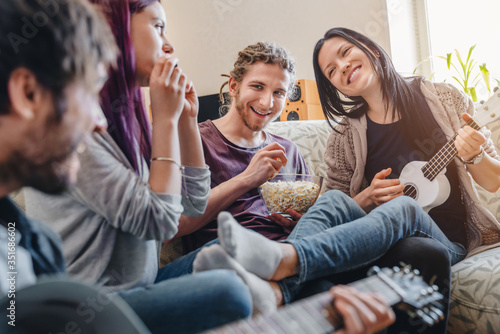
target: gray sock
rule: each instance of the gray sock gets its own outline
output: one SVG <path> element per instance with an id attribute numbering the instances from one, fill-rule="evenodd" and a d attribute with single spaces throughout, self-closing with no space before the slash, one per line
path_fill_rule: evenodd
<path id="1" fill-rule="evenodd" d="M 279 243 L 268 239 L 261 235 L 251 230 L 246 229 L 239 224 L 229 212 L 221 212 L 218 216 L 218 234 L 221 245 L 232 257 L 248 271 L 266 280 L 270 280 L 274 274 L 282 258 L 282 252 Z"/>
<path id="2" fill-rule="evenodd" d="M 220 269 L 225 269 L 234 270 L 237 274 L 245 283 L 249 287 L 253 302 L 254 315 L 260 313 L 268 314 L 275 311 L 277 308 L 275 296 L 270 284 L 251 273 L 247 271 L 223 249 L 220 245 L 215 244 L 204 248 L 198 253 L 193 263 L 193 273 L 209 270 Z"/>

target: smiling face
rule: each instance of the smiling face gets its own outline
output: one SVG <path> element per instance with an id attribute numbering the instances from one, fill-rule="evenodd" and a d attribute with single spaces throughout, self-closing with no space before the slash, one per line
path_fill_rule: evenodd
<path id="1" fill-rule="evenodd" d="M 166 38 L 166 18 L 164 10 L 159 2 L 156 2 L 146 7 L 141 11 L 132 15 L 130 25 L 130 32 L 132 43 L 134 47 L 136 67 L 136 79 L 139 85 L 144 87 L 149 85 L 149 78 L 152 70 L 155 64 L 162 55 L 170 56 L 174 52 L 174 48 Z"/>
<path id="2" fill-rule="evenodd" d="M 268 124 L 279 116 L 285 105 L 287 92 L 290 82 L 290 74 L 278 64 L 268 64 L 261 62 L 257 62 L 249 67 L 241 82 L 237 83 L 232 77 L 229 82 L 230 93 L 234 100 L 233 105 L 245 126 L 252 131 L 260 131 Z"/>
<path id="3" fill-rule="evenodd" d="M 373 68 L 367 55 L 363 50 L 346 40 L 340 37 L 334 37 L 327 40 L 322 47 L 318 55 L 318 62 L 322 72 L 329 81 L 341 92 L 345 95 L 352 96 L 364 96 L 373 92 L 380 92 L 380 87 L 377 74 Z"/>

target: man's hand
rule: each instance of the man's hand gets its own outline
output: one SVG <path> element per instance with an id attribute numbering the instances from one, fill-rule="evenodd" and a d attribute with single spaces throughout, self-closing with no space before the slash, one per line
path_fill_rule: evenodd
<path id="1" fill-rule="evenodd" d="M 371 293 L 362 293 L 353 288 L 344 286 L 335 286 L 330 291 L 334 299 L 334 307 L 340 314 L 343 317 L 345 328 L 335 331 L 335 334 L 367 334 L 376 332 L 381 330 L 392 324 L 395 320 L 395 315 L 393 311 L 378 295 Z"/>
<path id="2" fill-rule="evenodd" d="M 266 218 L 270 219 L 270 220 L 278 225 L 282 226 L 285 232 L 289 234 L 290 234 L 302 216 L 303 215 L 299 213 L 292 209 L 288 209 L 284 212 L 289 215 L 290 215 L 292 219 L 289 219 L 285 217 L 278 213 L 271 213 L 273 214 L 267 216 Z"/>
<path id="3" fill-rule="evenodd" d="M 257 152 L 246 169 L 238 176 L 244 178 L 245 178 L 249 188 L 253 189 L 258 187 L 268 180 L 274 177 L 278 173 L 282 166 L 286 166 L 287 160 L 284 147 L 275 142 L 273 142 Z"/>

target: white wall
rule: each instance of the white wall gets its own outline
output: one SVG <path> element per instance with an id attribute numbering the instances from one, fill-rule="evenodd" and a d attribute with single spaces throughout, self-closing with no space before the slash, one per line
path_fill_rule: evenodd
<path id="1" fill-rule="evenodd" d="M 312 52 L 315 44 L 330 27 L 342 26 L 357 30 L 373 38 L 390 53 L 390 47 L 386 0 L 162 0 L 167 16 L 167 36 L 176 48 L 175 54 L 180 60 L 179 65 L 193 81 L 200 96 L 218 93 L 220 86 L 224 81 L 220 74 L 227 73 L 231 70 L 238 51 L 248 45 L 262 40 L 274 41 L 288 49 L 297 61 L 297 79 L 314 79 L 312 67 Z"/>
<path id="2" fill-rule="evenodd" d="M 404 75 L 413 75 L 413 72 L 421 60 L 429 57 L 429 50 L 425 8 L 425 0 L 387 0 L 387 3 L 392 51 L 392 60 L 398 72 Z M 419 69 L 426 77 L 430 77 L 430 62 L 424 62 Z"/>

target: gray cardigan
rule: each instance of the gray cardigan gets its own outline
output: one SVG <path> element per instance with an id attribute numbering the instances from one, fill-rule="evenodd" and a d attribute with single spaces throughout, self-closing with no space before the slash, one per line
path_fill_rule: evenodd
<path id="1" fill-rule="evenodd" d="M 367 140 L 366 133 L 367 125 L 366 116 L 356 119 L 345 118 L 343 124 L 339 125 L 340 133 L 332 131 L 328 141 L 324 157 L 327 169 L 326 189 L 338 189 L 353 197 L 370 185 L 364 177 L 367 153 Z M 468 244 L 469 256 L 493 247 L 500 246 L 500 224 L 493 215 L 481 203 L 478 197 L 473 180 L 465 166 L 459 159 L 455 158 L 457 166 L 462 199 L 466 207 L 468 236 Z M 421 90 L 427 102 L 434 117 L 446 136 L 450 139 L 465 123 L 460 115 L 465 112 L 474 115 L 474 107 L 471 100 L 456 88 L 448 84 L 424 81 L 421 86 Z M 483 128 L 487 141 L 483 146 L 484 150 L 493 158 L 500 160 L 490 137 L 492 132 Z"/>
<path id="2" fill-rule="evenodd" d="M 140 176 L 135 173 L 125 156 L 108 133 L 93 134 L 87 145 L 87 150 L 80 155 L 81 167 L 76 185 L 60 196 L 47 195 L 31 189 L 25 189 L 27 214 L 47 224 L 61 235 L 68 272 L 90 282 L 105 285 L 113 292 L 154 283 L 158 268 L 158 252 L 161 241 L 169 240 L 176 234 L 180 215 L 197 216 L 202 215 L 206 207 L 210 190 L 210 172 L 207 168 L 185 167 L 182 195 L 160 194 L 153 192 L 148 185 L 149 171 L 143 160 Z"/>

